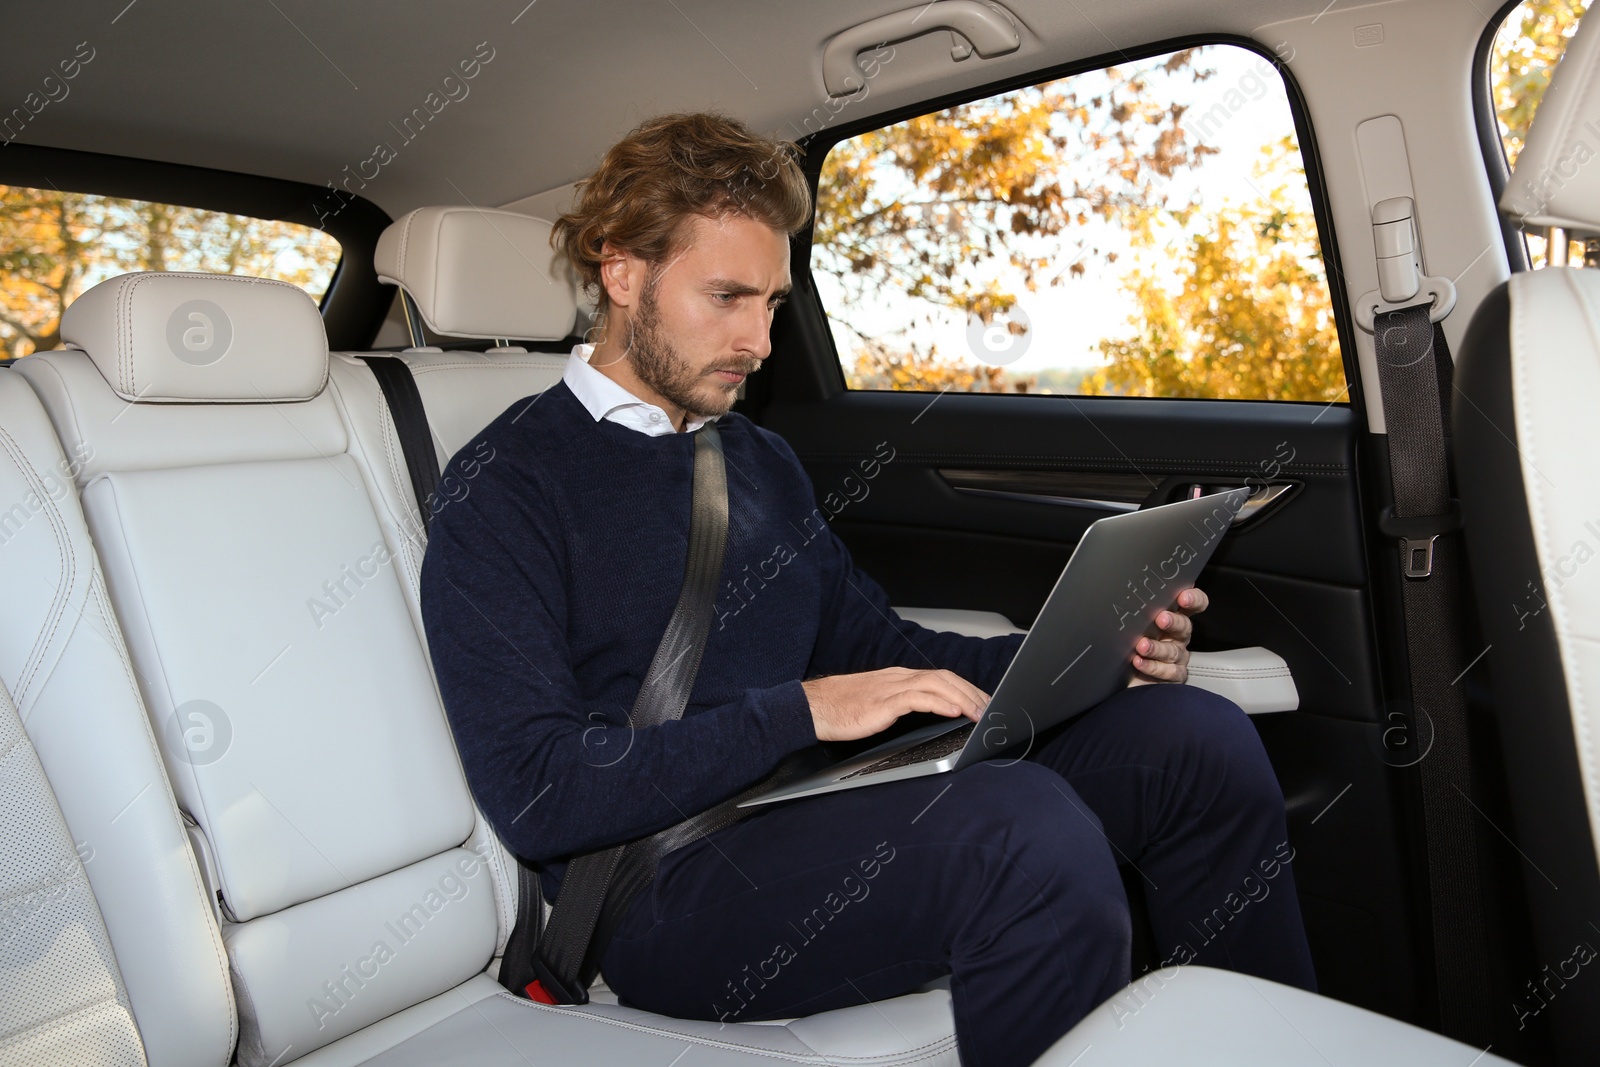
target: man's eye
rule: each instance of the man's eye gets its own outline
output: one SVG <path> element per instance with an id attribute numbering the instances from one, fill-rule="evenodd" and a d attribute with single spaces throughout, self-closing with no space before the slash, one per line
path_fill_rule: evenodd
<path id="1" fill-rule="evenodd" d="M 787 297 L 775 297 L 769 304 L 769 310 L 774 311 L 774 312 L 786 302 Z"/>
<path id="2" fill-rule="evenodd" d="M 720 292 L 711 294 L 715 301 L 722 304 L 730 304 L 735 300 L 735 295 L 731 293 Z"/>

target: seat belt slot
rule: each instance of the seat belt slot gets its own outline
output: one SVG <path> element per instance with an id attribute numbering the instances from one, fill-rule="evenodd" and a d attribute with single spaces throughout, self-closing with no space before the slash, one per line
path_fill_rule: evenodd
<path id="1" fill-rule="evenodd" d="M 1396 518 L 1391 507 L 1385 507 L 1380 514 L 1378 525 L 1384 534 L 1395 539 L 1399 546 L 1402 574 L 1409 579 L 1424 579 L 1432 577 L 1434 550 L 1439 536 L 1460 529 L 1460 502 L 1452 497 L 1449 511 L 1442 514 Z"/>

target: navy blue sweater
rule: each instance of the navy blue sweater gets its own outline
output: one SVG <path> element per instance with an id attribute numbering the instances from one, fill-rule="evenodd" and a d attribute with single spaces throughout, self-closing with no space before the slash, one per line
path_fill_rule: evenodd
<path id="1" fill-rule="evenodd" d="M 1021 637 L 979 639 L 928 630 L 895 616 L 881 587 L 854 566 L 847 551 L 827 526 L 800 462 L 782 438 L 733 413 L 718 421 L 728 471 L 730 522 L 716 617 L 683 719 L 633 731 L 627 715 L 676 602 L 685 570 L 692 493 L 693 433 L 653 437 L 591 416 L 564 383 L 510 408 L 451 460 L 422 570 L 422 610 L 437 678 L 471 789 L 489 821 L 512 851 L 545 869 L 551 890 L 567 857 L 649 834 L 722 801 L 766 776 L 783 757 L 817 743 L 801 679 L 894 666 L 948 668 L 992 692 Z"/>

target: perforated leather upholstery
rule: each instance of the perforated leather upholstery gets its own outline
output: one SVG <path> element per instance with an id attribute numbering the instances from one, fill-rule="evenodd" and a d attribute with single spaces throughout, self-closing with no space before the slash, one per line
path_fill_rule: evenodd
<path id="1" fill-rule="evenodd" d="M 142 1067 L 146 1062 L 111 945 L 75 844 L 9 694 L 0 686 L 0 1063 L 45 1066 L 63 1063 L 94 1063 L 112 1067 Z"/>

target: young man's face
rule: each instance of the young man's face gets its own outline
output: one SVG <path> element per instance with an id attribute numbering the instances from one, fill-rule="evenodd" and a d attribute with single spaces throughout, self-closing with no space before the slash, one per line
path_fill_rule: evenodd
<path id="1" fill-rule="evenodd" d="M 761 223 L 739 215 L 720 219 L 693 218 L 686 223 L 685 246 L 675 257 L 653 269 L 639 261 L 632 273 L 641 282 L 628 293 L 611 293 L 614 305 L 618 294 L 625 298 L 625 322 L 620 321 L 609 339 L 621 350 L 638 382 L 673 407 L 696 417 L 720 415 L 732 408 L 739 384 L 769 355 L 772 314 L 790 288 L 788 237 Z"/>

